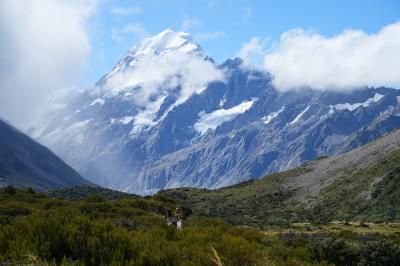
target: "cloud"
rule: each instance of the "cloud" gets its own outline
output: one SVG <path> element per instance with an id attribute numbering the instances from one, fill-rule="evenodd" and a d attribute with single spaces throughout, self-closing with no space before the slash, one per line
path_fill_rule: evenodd
<path id="1" fill-rule="evenodd" d="M 142 24 L 138 23 L 133 23 L 133 22 L 126 25 L 120 30 L 113 28 L 111 30 L 111 38 L 118 42 L 118 43 L 122 43 L 129 42 L 129 44 L 133 43 L 136 40 L 140 40 L 147 36 L 148 35 L 146 30 Z"/>
<path id="2" fill-rule="evenodd" d="M 176 52 L 171 56 L 153 56 L 149 57 L 144 60 L 139 60 L 133 68 L 129 68 L 126 72 L 120 73 L 115 75 L 109 79 L 106 86 L 110 88 L 119 90 L 122 87 L 140 87 L 140 89 L 134 91 L 135 95 L 135 101 L 140 105 L 145 106 L 149 104 L 150 99 L 163 93 L 160 89 L 173 89 L 181 84 L 181 90 L 176 104 L 184 103 L 192 94 L 202 92 L 210 81 L 224 80 L 224 73 L 216 68 L 213 63 L 209 62 L 198 56 L 188 53 L 180 52 Z"/>
<path id="3" fill-rule="evenodd" d="M 215 8 L 215 7 L 217 3 L 217 1 L 215 0 L 208 0 L 207 4 L 208 8 L 211 8 L 209 9 Z"/>
<path id="4" fill-rule="evenodd" d="M 19 1 L 11 0 L 2 0 L 0 5 L 0 114 L 17 126 L 26 128 L 28 122 L 36 118 L 39 109 L 43 110 L 43 100 L 56 90 L 70 85 L 77 80 L 84 69 L 85 63 L 91 49 L 87 27 L 87 22 L 95 8 L 96 1 L 79 1 L 23 0 Z"/>
<path id="5" fill-rule="evenodd" d="M 241 18 L 242 23 L 246 23 L 250 18 L 251 20 L 252 14 L 252 8 L 250 6 L 246 6 L 243 13 L 242 20 Z"/>
<path id="6" fill-rule="evenodd" d="M 111 13 L 115 15 L 138 15 L 142 13 L 144 11 L 139 7 L 132 6 L 130 7 L 114 7 L 110 10 L 110 14 Z"/>
<path id="7" fill-rule="evenodd" d="M 198 41 L 205 41 L 218 39 L 225 36 L 225 33 L 221 31 L 216 31 L 218 32 L 213 32 L 199 33 L 194 35 L 194 39 Z"/>
<path id="8" fill-rule="evenodd" d="M 245 66 L 248 67 L 253 67 L 262 68 L 263 64 L 263 59 L 267 52 L 265 49 L 266 44 L 269 40 L 269 38 L 266 38 L 254 37 L 248 42 L 243 44 L 242 48 L 237 52 L 237 56 L 241 58 L 243 61 Z"/>
<path id="9" fill-rule="evenodd" d="M 368 34 L 359 30 L 345 30 L 341 34 L 331 37 L 324 36 L 316 32 L 299 29 L 294 29 L 282 34 L 279 42 L 273 50 L 265 56 L 264 63 L 265 69 L 273 74 L 276 87 L 282 90 L 296 89 L 304 87 L 310 87 L 317 90 L 348 90 L 365 86 L 375 86 L 391 84 L 400 84 L 400 22 L 383 27 L 377 34 Z"/>
<path id="10" fill-rule="evenodd" d="M 203 24 L 203 22 L 201 20 L 193 18 L 185 17 L 183 20 L 181 27 L 182 31 L 188 31 L 189 29 L 201 27 Z"/>

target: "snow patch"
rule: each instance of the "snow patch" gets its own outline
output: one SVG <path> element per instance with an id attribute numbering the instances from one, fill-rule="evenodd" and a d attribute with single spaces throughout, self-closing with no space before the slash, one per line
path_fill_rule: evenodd
<path id="1" fill-rule="evenodd" d="M 119 120 L 120 123 L 125 125 L 130 123 L 134 118 L 133 116 L 126 116 L 120 119 Z"/>
<path id="2" fill-rule="evenodd" d="M 308 110 L 310 107 L 311 106 L 307 106 L 292 122 L 290 122 L 290 125 L 292 125 L 296 123 Z"/>
<path id="3" fill-rule="evenodd" d="M 251 108 L 256 99 L 252 99 L 254 100 L 244 102 L 229 109 L 219 109 L 207 114 L 203 112 L 198 113 L 200 117 L 193 127 L 202 134 L 206 133 L 210 129 L 214 130 L 216 128 L 224 122 L 229 121 L 233 119 L 240 114 L 244 113 L 246 111 Z"/>
<path id="4" fill-rule="evenodd" d="M 102 106 L 105 102 L 103 99 L 99 98 L 98 98 L 92 102 L 89 106 L 93 106 L 97 104 L 98 104 Z"/>
<path id="5" fill-rule="evenodd" d="M 368 99 L 364 102 L 360 103 L 356 103 L 352 104 L 348 103 L 332 105 L 329 106 L 337 110 L 346 110 L 353 111 L 358 108 L 361 107 L 368 107 L 371 103 L 375 103 L 379 101 L 384 95 L 377 93 L 376 92 L 373 98 L 370 98 Z"/>
<path id="6" fill-rule="evenodd" d="M 284 110 L 284 107 L 281 108 L 281 109 L 276 112 L 273 112 L 266 116 L 261 119 L 265 121 L 263 122 L 266 124 L 268 124 L 276 117 Z"/>
<path id="7" fill-rule="evenodd" d="M 163 95 L 163 96 L 159 97 L 156 101 L 150 102 L 143 111 L 138 113 L 134 118 L 134 127 L 130 133 L 131 135 L 135 135 L 145 128 L 155 125 L 157 121 L 155 121 L 157 111 L 159 110 L 162 104 L 167 96 Z"/>
<path id="8" fill-rule="evenodd" d="M 224 107 L 222 106 L 226 103 L 227 99 L 225 95 L 223 98 L 223 99 L 220 100 L 219 106 L 222 107 Z"/>
<path id="9" fill-rule="evenodd" d="M 68 126 L 67 130 L 80 128 L 85 126 L 86 124 L 90 122 L 90 119 L 87 120 L 76 122 L 69 127 Z"/>

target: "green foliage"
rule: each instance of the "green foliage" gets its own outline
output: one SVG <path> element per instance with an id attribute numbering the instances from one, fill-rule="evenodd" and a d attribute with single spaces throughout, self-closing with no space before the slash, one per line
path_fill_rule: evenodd
<path id="1" fill-rule="evenodd" d="M 178 206 L 172 201 L 161 197 L 127 197 L 110 201 L 105 199 L 103 195 L 92 195 L 81 200 L 69 201 L 57 198 L 48 198 L 39 193 L 34 193 L 18 189 L 14 195 L 0 194 L 0 263 L 11 263 L 37 265 L 213 265 L 215 257 L 214 249 L 223 265 L 271 265 L 272 261 L 280 262 L 281 258 L 273 257 L 272 246 L 263 233 L 253 229 L 233 227 L 220 220 L 192 216 L 185 221 L 183 230 L 179 230 L 167 225 L 163 214 L 159 214 L 160 210 L 172 209 Z M 308 263 L 303 258 L 287 253 L 286 257 L 300 265 Z M 190 209 L 186 208 L 185 212 L 190 214 Z M 290 252 L 285 249 L 281 253 Z"/>
<path id="2" fill-rule="evenodd" d="M 62 189 L 54 190 L 47 191 L 46 194 L 51 197 L 62 198 L 68 200 L 80 200 L 86 198 L 90 196 L 96 196 L 98 197 L 102 196 L 104 200 L 115 200 L 119 199 L 132 197 L 137 199 L 139 196 L 122 192 L 100 187 L 88 186 L 78 186 L 76 187 L 66 188 Z"/>
<path id="3" fill-rule="evenodd" d="M 384 158 L 379 160 L 364 171 L 351 171 L 337 182 L 329 186 L 322 192 L 317 204 L 310 211 L 310 221 L 355 220 L 360 220 L 372 222 L 376 222 L 380 221 L 391 222 L 400 221 L 400 149 L 388 155 Z"/>
<path id="4" fill-rule="evenodd" d="M 264 228 L 288 226 L 291 223 L 305 220 L 306 214 L 303 207 L 299 206 L 293 199 L 294 192 L 283 189 L 281 185 L 287 179 L 308 172 L 309 168 L 298 168 L 290 171 L 270 175 L 260 180 L 255 180 L 215 190 L 211 190 L 191 188 L 181 188 L 169 190 L 165 190 L 158 193 L 156 197 L 170 198 L 185 206 L 190 206 L 194 214 L 203 216 L 221 218 L 234 225 L 242 225 L 255 226 L 259 228 Z"/>
<path id="5" fill-rule="evenodd" d="M 309 229 L 308 234 L 282 233 L 278 231 L 260 231 L 252 228 L 232 226 L 220 219 L 201 217 L 195 214 L 185 220 L 183 229 L 179 230 L 166 224 L 162 211 L 178 207 L 174 202 L 161 196 L 151 197 L 126 197 L 116 200 L 108 200 L 102 195 L 92 194 L 80 200 L 70 201 L 57 198 L 49 198 L 40 193 L 33 194 L 28 191 L 16 190 L 15 195 L 0 192 L 0 264 L 5 263 L 24 265 L 247 265 L 398 265 L 400 234 L 381 235 L 379 232 L 366 236 L 354 230 L 362 227 L 347 226 L 347 230 L 319 232 L 319 227 Z M 276 224 L 282 223 L 286 226 L 286 221 L 276 220 Z M 400 229 L 392 225 L 391 232 Z M 361 230 L 373 230 L 368 227 Z M 367 252 L 371 248 L 375 252 Z"/>
<path id="6" fill-rule="evenodd" d="M 16 192 L 15 188 L 12 186 L 8 186 L 4 188 L 4 192 L 9 195 L 14 195 Z"/>

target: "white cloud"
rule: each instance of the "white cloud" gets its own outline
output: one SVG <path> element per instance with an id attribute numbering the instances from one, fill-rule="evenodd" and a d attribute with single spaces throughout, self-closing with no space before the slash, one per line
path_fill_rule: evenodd
<path id="1" fill-rule="evenodd" d="M 211 32 L 199 33 L 194 35 L 194 39 L 198 41 L 205 41 L 218 39 L 225 36 L 225 33 L 221 31 L 216 31 L 218 32 Z"/>
<path id="2" fill-rule="evenodd" d="M 266 54 L 265 46 L 269 39 L 267 38 L 263 39 L 259 37 L 254 37 L 248 42 L 243 44 L 242 48 L 237 52 L 237 56 L 243 60 L 245 66 L 250 67 L 250 66 L 257 67 L 262 67 L 263 63 L 263 59 Z"/>
<path id="3" fill-rule="evenodd" d="M 125 25 L 122 31 L 122 32 L 127 33 L 135 34 L 137 36 L 143 37 L 147 35 L 145 28 L 144 29 L 143 25 L 136 23 L 130 23 L 126 25 Z"/>
<path id="4" fill-rule="evenodd" d="M 283 90 L 296 89 L 304 87 L 309 87 L 319 90 L 347 90 L 367 86 L 374 86 L 392 84 L 400 84 L 400 22 L 383 27 L 377 34 L 368 34 L 359 30 L 345 30 L 341 34 L 331 37 L 327 37 L 315 32 L 308 32 L 301 29 L 294 29 L 282 34 L 279 44 L 269 53 L 265 57 L 264 65 L 266 70 L 272 73 L 274 77 L 274 82 L 277 88 Z"/>
<path id="5" fill-rule="evenodd" d="M 133 23 L 133 22 L 126 25 L 120 30 L 113 28 L 111 30 L 111 38 L 118 42 L 119 43 L 123 43 L 130 42 L 127 44 L 131 44 L 135 41 L 140 40 L 147 36 L 147 32 L 143 25 L 139 23 Z"/>
<path id="6" fill-rule="evenodd" d="M 181 27 L 182 31 L 187 31 L 193 28 L 197 28 L 202 26 L 203 24 L 203 22 L 201 20 L 193 18 L 185 17 L 183 20 Z"/>
<path id="7" fill-rule="evenodd" d="M 117 29 L 116 28 L 112 28 L 111 31 L 111 38 L 115 41 L 119 43 L 123 43 L 125 42 L 125 38 L 123 34 Z"/>
<path id="8" fill-rule="evenodd" d="M 26 127 L 28 122 L 32 122 L 39 109 L 43 109 L 43 99 L 47 97 L 57 89 L 68 86 L 77 79 L 84 69 L 85 63 L 90 50 L 90 44 L 87 29 L 87 21 L 94 10 L 96 1 L 79 1 L 23 0 L 19 1 L 11 0 L 2 0 L 0 6 L 0 114 L 18 126 Z"/>
<path id="9" fill-rule="evenodd" d="M 116 74 L 107 82 L 107 87 L 116 89 L 118 91 L 123 87 L 133 87 L 140 86 L 141 90 L 135 90 L 135 99 L 139 105 L 145 106 L 149 103 L 152 96 L 162 94 L 159 87 L 172 89 L 181 84 L 180 96 L 176 104 L 179 104 L 187 100 L 192 94 L 202 92 L 209 82 L 219 80 L 224 80 L 224 76 L 223 72 L 217 69 L 212 63 L 192 54 L 188 53 L 175 52 L 172 56 L 153 56 L 137 62 L 134 67 L 129 69 L 125 72 Z"/>
<path id="10" fill-rule="evenodd" d="M 250 18 L 251 20 L 252 14 L 252 8 L 250 6 L 246 6 L 243 13 L 242 20 L 241 19 L 242 23 L 246 23 Z"/>
<path id="11" fill-rule="evenodd" d="M 217 3 L 217 1 L 215 0 L 208 0 L 207 4 L 208 8 L 211 8 L 209 9 L 215 8 L 215 7 Z"/>
<path id="12" fill-rule="evenodd" d="M 139 7 L 132 6 L 130 7 L 113 7 L 110 11 L 112 14 L 117 15 L 136 15 L 141 14 L 143 10 Z"/>

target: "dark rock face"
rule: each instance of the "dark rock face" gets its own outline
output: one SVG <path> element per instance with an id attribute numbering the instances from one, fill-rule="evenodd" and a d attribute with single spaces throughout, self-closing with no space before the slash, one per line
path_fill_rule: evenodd
<path id="1" fill-rule="evenodd" d="M 0 120 L 0 187 L 10 185 L 18 187 L 30 187 L 34 189 L 39 190 L 70 187 L 84 185 L 93 185 L 81 177 L 77 172 L 67 165 L 53 153 L 45 147 L 37 143 L 8 124 Z"/>
<path id="2" fill-rule="evenodd" d="M 400 126 L 399 91 L 388 88 L 362 88 L 347 93 L 304 90 L 281 92 L 273 87 L 269 74 L 244 68 L 240 59 L 228 60 L 218 68 L 225 73 L 225 81 L 212 81 L 202 92 L 193 94 L 183 103 L 175 105 L 181 89 L 180 85 L 163 91 L 169 92 L 163 99 L 155 95 L 151 105 L 161 99 L 155 106 L 150 120 L 144 126 L 138 118 L 147 112 L 130 98 L 134 88 L 109 95 L 100 91 L 112 73 L 104 77 L 92 88 L 73 97 L 67 101 L 66 107 L 51 115 L 36 137 L 93 182 L 114 189 L 141 194 L 149 194 L 165 188 L 188 186 L 215 188 L 257 178 L 269 173 L 293 168 L 307 161 L 323 156 L 343 153 L 360 146 Z M 119 69 L 124 69 L 135 60 L 126 56 L 118 64 Z"/>

